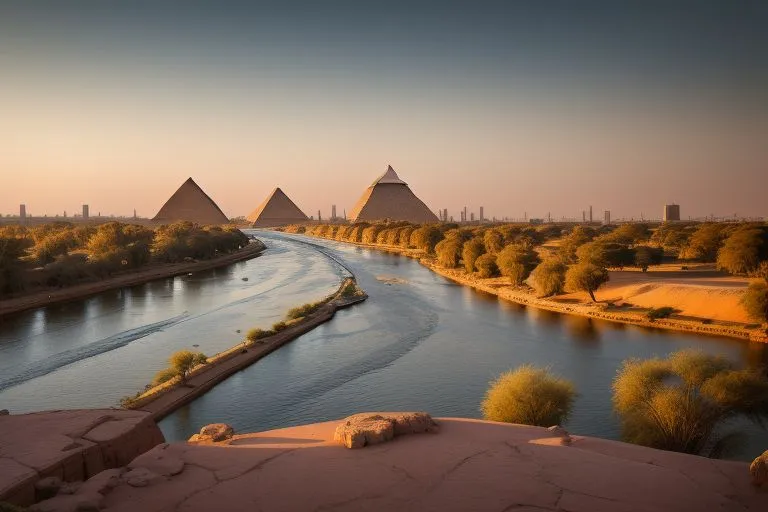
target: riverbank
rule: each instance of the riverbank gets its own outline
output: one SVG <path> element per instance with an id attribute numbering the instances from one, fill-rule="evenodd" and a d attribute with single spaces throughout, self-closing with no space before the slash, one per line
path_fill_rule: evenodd
<path id="1" fill-rule="evenodd" d="M 6 300 L 0 301 L 0 317 L 11 314 L 59 303 L 83 299 L 113 289 L 133 286 L 143 284 L 151 281 L 173 277 L 190 273 L 205 271 L 247 260 L 259 256 L 267 247 L 259 240 L 255 240 L 242 249 L 214 259 L 201 261 L 157 265 L 150 268 L 115 276 L 108 279 L 96 282 L 85 283 L 55 290 L 43 290 Z"/>
<path id="2" fill-rule="evenodd" d="M 404 256 L 418 260 L 421 264 L 434 272 L 455 282 L 518 304 L 563 314 L 573 315 L 648 328 L 659 329 L 733 338 L 764 343 L 768 342 L 768 335 L 759 327 L 752 328 L 733 322 L 719 322 L 705 318 L 667 318 L 650 321 L 646 315 L 647 308 L 638 308 L 605 302 L 591 303 L 566 299 L 562 302 L 552 298 L 540 298 L 530 291 L 499 282 L 502 278 L 481 279 L 461 269 L 447 269 L 437 265 L 435 258 L 427 256 L 420 250 L 403 248 L 398 246 L 365 244 L 343 241 L 341 242 Z M 674 306 L 674 304 L 662 304 L 661 306 Z"/>
<path id="3" fill-rule="evenodd" d="M 149 412 L 156 422 L 197 398 L 233 374 L 249 366 L 279 348 L 320 325 L 332 319 L 337 311 L 361 302 L 367 299 L 367 295 L 358 288 L 354 278 L 346 278 L 336 292 L 332 295 L 314 312 L 300 320 L 289 323 L 287 327 L 274 334 L 251 342 L 247 340 L 228 350 L 209 358 L 207 363 L 196 368 L 191 372 L 184 385 L 169 382 L 153 387 L 135 398 L 129 400 L 124 404 L 124 408 Z M 343 291 L 351 284 L 355 286 L 355 294 L 350 296 Z"/>

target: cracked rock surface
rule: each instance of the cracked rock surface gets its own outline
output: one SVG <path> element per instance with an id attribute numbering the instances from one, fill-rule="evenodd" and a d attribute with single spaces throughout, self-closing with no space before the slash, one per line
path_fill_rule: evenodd
<path id="1" fill-rule="evenodd" d="M 165 441 L 153 419 L 146 412 L 108 409 L 50 411 L 26 414 L 0 416 L 0 500 L 27 506 L 63 489 L 74 496 L 73 482 L 85 480 L 107 469 L 126 465 L 138 455 Z"/>
<path id="2" fill-rule="evenodd" d="M 179 443 L 159 445 L 130 464 L 130 470 L 109 481 L 117 484 L 97 502 L 101 509 L 113 512 L 208 512 L 212 510 L 243 511 L 345 511 L 368 510 L 427 511 L 566 511 L 571 512 L 732 511 L 765 510 L 768 492 L 751 484 L 748 463 L 713 460 L 610 441 L 571 435 L 570 445 L 562 444 L 562 433 L 541 428 L 464 419 L 439 419 L 439 435 L 408 435 L 361 450 L 348 450 L 333 440 L 339 420 L 253 434 L 236 435 L 222 444 Z M 146 485 L 134 486 L 129 481 L 131 473 L 147 476 Z"/>

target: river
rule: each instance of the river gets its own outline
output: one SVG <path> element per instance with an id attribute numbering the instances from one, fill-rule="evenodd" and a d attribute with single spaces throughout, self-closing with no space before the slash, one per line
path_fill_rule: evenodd
<path id="1" fill-rule="evenodd" d="M 490 380 L 501 373 L 526 362 L 546 366 L 575 383 L 579 395 L 566 428 L 575 433 L 618 439 L 618 422 L 611 408 L 611 382 L 623 360 L 633 357 L 645 358 L 693 347 L 724 356 L 745 367 L 767 363 L 767 345 L 633 327 L 528 309 L 450 282 L 408 258 L 330 241 L 270 232 L 253 231 L 269 247 L 262 257 L 214 271 L 108 293 L 81 302 L 24 313 L 0 324 L 0 382 L 29 377 L 0 391 L 0 407 L 17 412 L 47 408 L 108 406 L 145 384 L 173 351 L 195 345 L 209 355 L 235 344 L 249 327 L 272 325 L 288 308 L 326 295 L 340 283 L 345 270 L 327 255 L 333 256 L 351 270 L 371 298 L 362 304 L 340 312 L 330 321 L 221 383 L 206 394 L 160 422 L 167 440 L 184 440 L 204 424 L 224 421 L 242 433 L 339 418 L 355 412 L 389 410 L 425 410 L 436 416 L 479 417 L 479 404 Z M 750 424 L 738 424 L 747 437 L 735 457 L 746 459 L 762 452 L 768 444 L 768 432 Z M 137 331 L 141 337 L 88 358 L 90 348 Z M 66 357 L 86 356 L 57 367 Z M 48 371 L 38 377 L 39 367 Z"/>

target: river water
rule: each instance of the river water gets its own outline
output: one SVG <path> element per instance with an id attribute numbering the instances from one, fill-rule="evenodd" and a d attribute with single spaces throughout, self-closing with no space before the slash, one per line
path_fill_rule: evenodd
<path id="1" fill-rule="evenodd" d="M 339 418 L 356 412 L 390 410 L 425 410 L 436 416 L 480 417 L 479 404 L 490 380 L 501 373 L 526 362 L 546 366 L 575 383 L 579 395 L 566 428 L 575 433 L 618 439 L 618 422 L 611 409 L 611 382 L 623 359 L 665 356 L 676 350 L 693 347 L 728 357 L 741 366 L 756 366 L 768 362 L 768 346 L 741 341 L 651 330 L 528 309 L 450 282 L 407 258 L 330 241 L 278 233 L 254 231 L 269 247 L 262 257 L 218 270 L 103 294 L 85 301 L 28 312 L 0 323 L 0 404 L 14 412 L 52 408 L 111 406 L 146 383 L 173 351 L 194 346 L 210 355 L 236 344 L 250 326 L 268 326 L 282 317 L 288 308 L 323 297 L 339 285 L 348 267 L 371 297 L 366 302 L 337 313 L 335 318 L 219 384 L 211 391 L 163 420 L 160 425 L 168 441 L 185 439 L 205 424 L 224 421 L 242 433 Z M 750 424 L 737 424 L 747 436 L 735 458 L 752 458 L 768 447 L 768 432 Z"/>

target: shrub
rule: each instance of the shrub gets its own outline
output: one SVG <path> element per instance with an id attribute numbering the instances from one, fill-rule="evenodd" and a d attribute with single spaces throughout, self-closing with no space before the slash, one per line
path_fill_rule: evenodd
<path id="1" fill-rule="evenodd" d="M 346 285 L 345 285 L 341 292 L 341 296 L 345 298 L 349 298 L 354 296 L 357 295 L 357 290 L 356 286 L 354 282 L 350 282 Z"/>
<path id="2" fill-rule="evenodd" d="M 722 224 L 712 223 L 707 224 L 702 224 L 691 236 L 687 244 L 680 250 L 680 258 L 688 260 L 698 260 L 704 262 L 715 262 L 718 251 L 726 235 L 726 226 Z"/>
<path id="3" fill-rule="evenodd" d="M 741 300 L 742 305 L 750 318 L 762 323 L 768 323 L 768 285 L 763 282 L 753 282 L 749 287 Z"/>
<path id="4" fill-rule="evenodd" d="M 688 350 L 674 353 L 666 359 L 626 360 L 613 383 L 613 403 L 622 423 L 622 435 L 625 441 L 661 449 L 711 456 L 721 456 L 733 434 L 724 435 L 722 428 L 732 418 L 742 416 L 757 422 L 768 416 L 768 377 L 752 370 L 735 370 L 725 358 Z"/>
<path id="5" fill-rule="evenodd" d="M 475 261 L 475 266 L 481 278 L 489 278 L 499 276 L 499 269 L 496 262 L 497 258 L 495 255 L 487 253 L 478 257 Z"/>
<path id="6" fill-rule="evenodd" d="M 502 250 L 504 246 L 504 237 L 499 230 L 494 228 L 489 228 L 491 229 L 486 230 L 483 238 L 485 247 L 487 252 L 491 254 L 496 254 Z"/>
<path id="7" fill-rule="evenodd" d="M 564 290 L 565 278 L 567 267 L 559 258 L 550 258 L 538 265 L 531 273 L 531 280 L 534 288 L 539 296 L 546 297 L 559 294 Z"/>
<path id="8" fill-rule="evenodd" d="M 173 353 L 169 360 L 170 367 L 158 373 L 155 378 L 163 377 L 169 379 L 171 374 L 179 377 L 184 384 L 189 373 L 194 367 L 207 363 L 207 358 L 202 352 L 192 352 L 187 350 L 183 350 Z"/>
<path id="9" fill-rule="evenodd" d="M 662 261 L 663 255 L 663 251 L 661 248 L 657 248 L 646 246 L 639 246 L 634 248 L 634 264 L 641 268 L 645 273 L 650 265 L 659 265 Z"/>
<path id="10" fill-rule="evenodd" d="M 443 236 L 442 232 L 435 225 L 425 225 L 413 231 L 411 235 L 410 245 L 425 252 L 427 254 L 433 254 L 437 243 L 442 240 Z"/>
<path id="11" fill-rule="evenodd" d="M 498 254 L 497 263 L 500 271 L 505 277 L 509 277 L 512 284 L 518 286 L 522 284 L 528 277 L 540 260 L 537 253 L 527 245 L 521 244 L 509 244 Z"/>
<path id="12" fill-rule="evenodd" d="M 466 271 L 470 273 L 475 270 L 475 260 L 480 256 L 485 253 L 485 247 L 483 242 L 480 238 L 476 237 L 464 243 L 462 251 L 462 259 Z"/>
<path id="13" fill-rule="evenodd" d="M 717 267 L 732 274 L 746 274 L 755 271 L 759 266 L 761 257 L 768 247 L 766 247 L 766 231 L 756 228 L 742 228 L 734 232 L 731 236 L 727 238 L 723 246 L 719 250 L 717 256 Z"/>
<path id="14" fill-rule="evenodd" d="M 568 269 L 566 273 L 566 288 L 572 291 L 586 291 L 589 295 L 593 302 L 597 302 L 593 292 L 610 279 L 606 268 L 590 263 L 581 262 Z"/>
<path id="15" fill-rule="evenodd" d="M 287 314 L 287 319 L 293 320 L 305 317 L 318 310 L 323 303 L 318 302 L 316 303 L 311 303 L 305 304 L 301 306 L 290 309 Z"/>
<path id="16" fill-rule="evenodd" d="M 650 309 L 646 314 L 647 318 L 651 321 L 658 319 L 667 318 L 676 312 L 674 308 L 666 306 L 662 307 Z"/>
<path id="17" fill-rule="evenodd" d="M 261 329 L 262 328 L 251 328 L 247 333 L 245 338 L 249 341 L 254 342 L 263 338 L 270 336 L 273 332 Z"/>
<path id="18" fill-rule="evenodd" d="M 153 379 L 152 385 L 156 386 L 162 384 L 178 377 L 178 373 L 176 369 L 172 368 L 165 368 L 157 373 Z"/>
<path id="19" fill-rule="evenodd" d="M 568 381 L 553 375 L 546 369 L 537 368 L 530 365 L 524 365 L 513 371 L 506 372 L 493 382 L 487 392 L 481 406 L 483 417 L 488 420 L 548 427 L 563 424 L 569 415 L 575 398 L 574 386 Z"/>
<path id="20" fill-rule="evenodd" d="M 286 322 L 284 321 L 280 321 L 272 325 L 272 330 L 277 333 L 287 328 L 288 326 Z"/>

